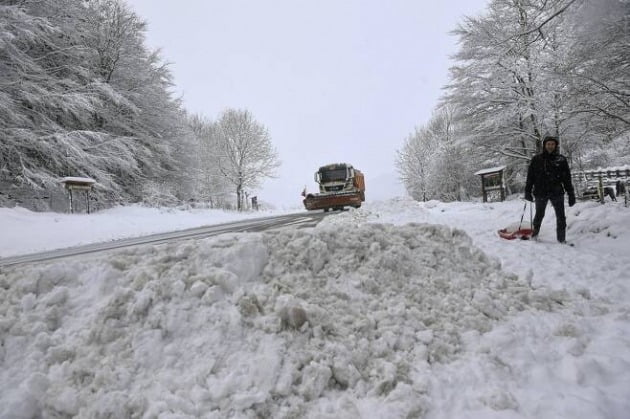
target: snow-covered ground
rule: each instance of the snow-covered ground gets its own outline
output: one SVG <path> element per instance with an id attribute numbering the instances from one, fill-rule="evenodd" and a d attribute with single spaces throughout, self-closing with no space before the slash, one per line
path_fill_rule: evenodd
<path id="1" fill-rule="evenodd" d="M 417 203 L 406 198 L 374 203 L 324 219 L 316 228 L 286 228 L 263 233 L 242 233 L 154 246 L 143 246 L 80 258 L 0 269 L 0 418 L 78 417 L 87 418 L 255 418 L 628 418 L 630 409 L 630 210 L 619 203 L 579 203 L 568 211 L 568 246 L 555 243 L 553 210 L 549 208 L 539 242 L 502 240 L 495 232 L 519 220 L 524 204 L 519 200 L 496 203 Z M 119 209 L 91 215 L 38 214 L 18 209 L 0 209 L 0 256 L 233 220 L 228 213 Z"/>
<path id="2" fill-rule="evenodd" d="M 275 215 L 294 212 L 290 210 L 249 212 L 240 213 L 232 211 L 205 209 L 192 209 L 186 210 L 171 208 L 160 209 L 137 206 L 117 207 L 90 214 L 44 213 L 31 211 L 21 208 L 0 208 L 0 257 L 12 256 L 93 243 L 106 242 L 118 239 L 143 236 L 158 233 L 180 230 L 207 225 L 219 224 L 237 220 Z"/>

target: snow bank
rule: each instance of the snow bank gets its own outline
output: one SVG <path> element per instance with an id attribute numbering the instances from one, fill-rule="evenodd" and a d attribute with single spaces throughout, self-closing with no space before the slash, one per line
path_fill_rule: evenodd
<path id="1" fill-rule="evenodd" d="M 466 233 L 445 227 L 419 224 L 400 227 L 376 224 L 304 230 L 289 229 L 261 234 L 223 236 L 185 244 L 144 247 L 119 252 L 109 259 L 96 257 L 80 263 L 59 262 L 5 271 L 0 277 L 4 366 L 1 376 L 9 391 L 2 395 L 3 417 L 75 416 L 94 417 L 400 417 L 420 415 L 431 407 L 429 385 L 432 365 L 452 362 L 461 351 L 467 336 L 488 332 L 499 319 L 525 309 L 553 310 L 564 297 L 531 288 L 525 281 L 501 271 L 496 262 L 474 247 Z"/>
<path id="2" fill-rule="evenodd" d="M 568 210 L 568 237 L 575 247 L 556 244 L 553 211 L 544 220 L 539 242 L 500 239 L 495 232 L 520 219 L 524 202 L 478 203 L 421 203 L 400 198 L 329 216 L 313 229 L 284 228 L 273 232 L 229 235 L 157 246 L 145 246 L 45 264 L 22 265 L 0 269 L 0 418 L 78 417 L 213 418 L 237 417 L 320 418 L 562 418 L 625 418 L 630 410 L 630 282 L 630 211 L 620 203 L 602 205 L 583 201 Z M 132 208 L 100 220 L 113 234 L 136 235 L 149 225 L 165 228 L 175 221 L 169 212 L 146 214 L 149 220 L 136 224 L 137 212 Z M 40 228 L 49 232 L 48 249 L 59 244 L 53 239 L 59 223 L 54 218 L 12 210 L 5 213 L 19 219 L 9 227 L 25 236 L 16 238 L 15 247 L 24 248 Z M 178 224 L 207 222 L 197 214 L 178 211 Z M 91 229 L 76 230 L 75 240 L 90 239 Z M 77 215 L 71 222 L 80 225 L 85 217 Z"/>

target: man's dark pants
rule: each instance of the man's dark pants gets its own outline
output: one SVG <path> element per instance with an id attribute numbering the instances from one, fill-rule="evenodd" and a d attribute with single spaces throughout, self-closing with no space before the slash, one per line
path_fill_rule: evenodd
<path id="1" fill-rule="evenodd" d="M 557 240 L 561 242 L 565 242 L 566 232 L 566 219 L 564 207 L 564 194 L 559 195 L 554 195 L 535 198 L 536 213 L 533 222 L 534 236 L 538 235 L 545 213 L 547 201 L 550 201 L 554 209 L 556 217 L 556 228 Z"/>

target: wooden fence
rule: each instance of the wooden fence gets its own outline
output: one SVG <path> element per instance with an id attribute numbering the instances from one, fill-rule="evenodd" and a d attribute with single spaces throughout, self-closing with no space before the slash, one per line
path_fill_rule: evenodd
<path id="1" fill-rule="evenodd" d="M 596 199 L 603 203 L 606 196 L 610 196 L 612 199 L 616 199 L 616 195 L 623 196 L 626 208 L 630 201 L 628 189 L 630 185 L 630 166 L 626 166 L 619 167 L 605 168 L 600 168 L 592 170 L 576 171 L 572 172 L 572 180 L 576 189 L 577 196 L 583 199 Z"/>

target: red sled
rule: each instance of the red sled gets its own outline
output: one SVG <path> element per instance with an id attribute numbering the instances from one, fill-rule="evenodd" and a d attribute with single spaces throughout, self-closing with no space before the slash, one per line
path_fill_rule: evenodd
<path id="1" fill-rule="evenodd" d="M 525 214 L 528 201 L 525 202 L 519 223 L 515 223 L 511 225 L 504 229 L 498 230 L 498 234 L 501 238 L 509 240 L 519 239 L 524 240 L 529 240 L 532 236 L 533 232 L 532 223 L 532 206 L 530 203 L 530 223 L 522 222 Z"/>
<path id="2" fill-rule="evenodd" d="M 514 229 L 507 228 L 498 230 L 498 234 L 501 238 L 509 240 L 519 239 L 524 240 L 529 240 L 532 236 L 534 230 L 530 228 L 526 228 L 520 227 L 522 228 Z"/>

